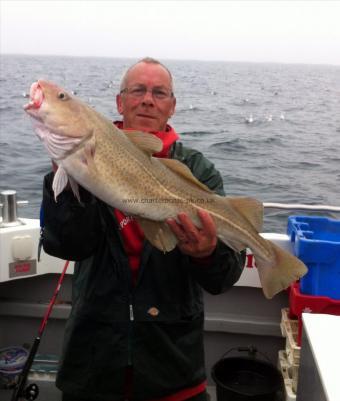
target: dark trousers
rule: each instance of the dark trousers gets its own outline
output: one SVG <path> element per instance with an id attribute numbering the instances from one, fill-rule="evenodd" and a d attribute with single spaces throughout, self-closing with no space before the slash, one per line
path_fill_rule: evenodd
<path id="1" fill-rule="evenodd" d="M 63 401 L 91 401 L 93 400 L 81 398 L 63 393 L 62 400 Z M 186 400 L 185 401 L 208 401 L 207 394 L 205 391 L 197 395 Z"/>

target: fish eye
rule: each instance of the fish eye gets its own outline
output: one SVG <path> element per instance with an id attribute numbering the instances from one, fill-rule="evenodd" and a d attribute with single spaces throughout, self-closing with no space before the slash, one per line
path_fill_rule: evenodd
<path id="1" fill-rule="evenodd" d="M 66 99 L 66 94 L 64 92 L 60 92 L 59 94 L 58 92 L 58 98 L 62 100 Z"/>

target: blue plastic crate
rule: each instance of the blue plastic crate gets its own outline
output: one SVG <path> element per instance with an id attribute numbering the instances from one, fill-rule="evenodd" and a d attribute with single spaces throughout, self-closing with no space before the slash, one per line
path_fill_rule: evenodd
<path id="1" fill-rule="evenodd" d="M 334 299 L 340 299 L 340 220 L 337 220 L 324 217 L 308 216 L 290 216 L 288 220 L 287 232 L 291 239 L 293 246 L 295 255 L 305 263 L 308 268 L 308 273 L 300 279 L 300 291 L 305 294 L 321 296 L 327 296 Z"/>

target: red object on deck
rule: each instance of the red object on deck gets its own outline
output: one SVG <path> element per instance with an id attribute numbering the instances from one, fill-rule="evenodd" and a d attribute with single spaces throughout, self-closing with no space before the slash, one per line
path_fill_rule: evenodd
<path id="1" fill-rule="evenodd" d="M 298 329 L 298 345 L 301 346 L 302 328 L 302 313 L 316 313 L 336 315 L 340 315 L 340 300 L 333 299 L 329 297 L 323 296 L 318 296 L 303 294 L 300 291 L 300 286 L 299 282 L 295 282 L 290 286 L 289 301 L 289 312 L 290 318 L 297 318 L 299 322 Z"/>

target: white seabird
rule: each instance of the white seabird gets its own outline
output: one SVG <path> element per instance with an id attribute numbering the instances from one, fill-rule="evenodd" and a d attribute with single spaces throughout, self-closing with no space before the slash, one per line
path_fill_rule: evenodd
<path id="1" fill-rule="evenodd" d="M 252 114 L 250 114 L 249 117 L 246 117 L 245 120 L 246 123 L 250 123 L 254 122 L 254 119 Z"/>

